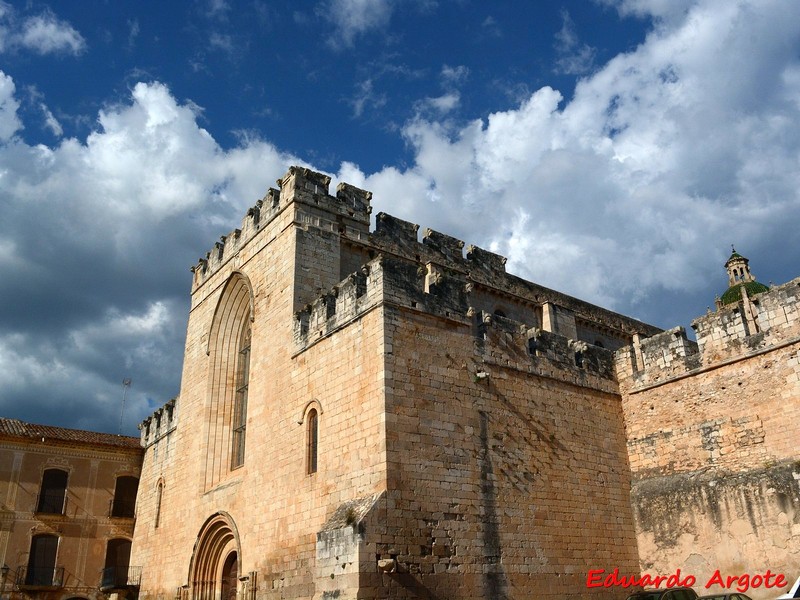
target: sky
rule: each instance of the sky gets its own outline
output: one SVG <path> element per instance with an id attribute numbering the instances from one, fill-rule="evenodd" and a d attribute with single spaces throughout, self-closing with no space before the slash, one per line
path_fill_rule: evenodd
<path id="1" fill-rule="evenodd" d="M 782 283 L 800 275 L 800 5 L 796 0 L 587 0 L 514 2 L 467 0 L 257 0 L 0 2 L 0 415 L 32 422 L 135 435 L 138 422 L 179 392 L 192 266 L 295 163 L 345 181 L 373 192 L 373 214 L 384 211 L 504 255 L 509 272 L 665 328 L 690 325 L 728 286 L 723 265 L 734 243 L 760 281 Z"/>

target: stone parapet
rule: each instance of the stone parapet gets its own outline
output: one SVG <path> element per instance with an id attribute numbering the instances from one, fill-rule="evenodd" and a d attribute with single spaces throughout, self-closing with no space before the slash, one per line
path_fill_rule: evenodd
<path id="1" fill-rule="evenodd" d="M 637 336 L 632 344 L 617 351 L 615 359 L 617 374 L 622 385 L 635 389 L 657 384 L 692 373 L 699 369 L 708 368 L 759 353 L 796 340 L 800 337 L 800 310 L 797 305 L 800 294 L 800 277 L 780 286 L 776 286 L 752 299 L 746 297 L 741 301 L 693 320 L 692 325 L 697 337 L 697 343 L 689 340 L 683 327 L 677 327 L 650 337 Z"/>
<path id="2" fill-rule="evenodd" d="M 346 183 L 338 184 L 335 197 L 328 194 L 331 177 L 300 167 L 291 167 L 284 177 L 277 181 L 278 189 L 270 188 L 265 196 L 248 209 L 240 227 L 221 237 L 214 247 L 191 268 L 194 275 L 194 287 L 199 286 L 234 256 L 269 223 L 291 204 L 305 205 L 328 214 L 327 222 L 334 223 L 336 232 L 356 237 L 368 234 L 371 209 L 370 202 L 373 194 Z M 298 213 L 312 219 L 307 210 Z M 316 221 L 322 221 L 316 214 Z"/>
<path id="3" fill-rule="evenodd" d="M 139 424 L 141 446 L 147 448 L 158 441 L 162 438 L 176 429 L 178 424 L 177 405 L 177 398 L 173 398 L 156 410 Z"/>

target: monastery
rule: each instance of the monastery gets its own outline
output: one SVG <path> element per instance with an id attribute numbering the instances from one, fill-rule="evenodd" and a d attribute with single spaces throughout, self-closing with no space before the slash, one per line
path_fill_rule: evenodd
<path id="1" fill-rule="evenodd" d="M 629 589 L 588 585 L 590 572 L 694 576 L 698 592 L 717 570 L 726 575 L 783 573 L 790 584 L 800 573 L 800 363 L 799 279 L 770 288 L 757 282 L 745 258 L 734 251 L 726 265 L 730 283 L 713 310 L 693 321 L 696 343 L 680 327 L 665 331 L 506 273 L 504 257 L 383 213 L 371 217 L 371 193 L 342 182 L 331 195 L 329 176 L 294 166 L 246 215 L 240 227 L 226 235 L 192 268 L 191 300 L 180 393 L 141 424 L 143 452 L 129 568 L 138 578 L 116 594 L 150 600 L 528 599 L 625 598 Z M 748 589 L 755 600 L 789 590 Z"/>

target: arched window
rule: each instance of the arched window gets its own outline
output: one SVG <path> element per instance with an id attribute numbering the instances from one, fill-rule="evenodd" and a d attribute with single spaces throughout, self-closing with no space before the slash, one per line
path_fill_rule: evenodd
<path id="1" fill-rule="evenodd" d="M 236 371 L 236 387 L 233 416 L 233 437 L 231 455 L 231 469 L 242 466 L 244 461 L 248 387 L 249 383 L 249 373 L 251 342 L 251 327 L 248 319 L 246 320 L 240 339 Z"/>
<path id="2" fill-rule="evenodd" d="M 206 489 L 210 489 L 224 479 L 229 471 L 241 467 L 245 460 L 247 413 L 252 330 L 252 296 L 250 282 L 240 273 L 234 273 L 223 288 L 212 322 L 209 334 L 209 387 L 206 448 Z"/>
<path id="3" fill-rule="evenodd" d="M 307 474 L 312 474 L 317 472 L 318 447 L 318 414 L 316 409 L 311 409 L 307 415 L 307 429 L 306 433 L 307 441 L 306 463 L 307 467 Z"/>
<path id="4" fill-rule="evenodd" d="M 50 514 L 64 514 L 65 508 L 66 492 L 68 477 L 68 473 L 60 469 L 49 469 L 44 471 L 42 479 L 42 483 L 37 504 L 36 512 Z"/>
<path id="5" fill-rule="evenodd" d="M 154 521 L 154 528 L 158 528 L 160 523 L 160 517 L 162 502 L 164 483 L 162 480 L 159 480 L 156 491 L 156 503 Z"/>
<path id="6" fill-rule="evenodd" d="M 121 517 L 130 518 L 134 517 L 135 513 L 136 496 L 139 482 L 138 478 L 131 476 L 122 476 L 117 478 L 111 513 L 111 517 Z"/>

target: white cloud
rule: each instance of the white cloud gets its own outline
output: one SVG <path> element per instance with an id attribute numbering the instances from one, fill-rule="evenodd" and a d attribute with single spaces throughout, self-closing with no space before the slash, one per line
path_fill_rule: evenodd
<path id="1" fill-rule="evenodd" d="M 68 22 L 59 19 L 49 10 L 37 15 L 20 18 L 12 7 L 4 2 L 0 2 L 0 53 L 20 49 L 31 50 L 39 54 L 54 54 L 63 53 L 78 55 L 86 50 L 86 41 Z"/>
<path id="2" fill-rule="evenodd" d="M 463 65 L 452 67 L 448 65 L 443 65 L 441 72 L 441 76 L 444 85 L 458 85 L 466 81 L 469 75 L 469 68 Z"/>
<path id="3" fill-rule="evenodd" d="M 448 113 L 458 107 L 460 100 L 460 94 L 457 92 L 450 92 L 437 97 L 427 97 L 418 104 L 418 109 L 429 110 L 442 114 Z"/>
<path id="4" fill-rule="evenodd" d="M 12 78 L 0 72 L 0 142 L 10 139 L 18 130 L 22 128 L 22 124 L 17 114 L 19 107 L 19 103 L 14 96 L 15 90 L 15 85 Z"/>
<path id="5" fill-rule="evenodd" d="M 138 83 L 127 102 L 107 107 L 99 114 L 98 129 L 85 140 L 65 139 L 55 146 L 30 146 L 13 134 L 20 126 L 12 78 L 0 73 L 0 177 L 4 218 L 0 220 L 0 306 L 0 386 L 25 406 L 32 420 L 60 402 L 88 419 L 72 426 L 105 427 L 118 416 L 120 379 L 133 377 L 129 419 L 142 419 L 153 402 L 161 403 L 176 393 L 189 281 L 188 268 L 220 234 L 236 227 L 245 212 L 288 167 L 302 161 L 251 135 L 232 150 L 223 150 L 197 122 L 198 108 L 192 103 L 179 103 L 164 85 Z M 34 382 L 20 390 L 12 379 Z M 53 310 L 53 289 L 59 290 L 57 310 Z"/>
<path id="6" fill-rule="evenodd" d="M 596 53 L 596 49 L 580 41 L 573 21 L 566 10 L 562 9 L 561 15 L 562 19 L 562 28 L 557 32 L 555 48 L 557 53 L 556 71 L 561 73 L 579 75 L 589 72 L 593 66 Z"/>
<path id="7" fill-rule="evenodd" d="M 52 14 L 48 12 L 43 14 L 25 19 L 18 34 L 17 39 L 19 44 L 40 54 L 44 54 L 64 52 L 75 55 L 82 53 L 86 47 L 86 43 L 84 39 L 70 24 L 58 19 Z"/>
<path id="8" fill-rule="evenodd" d="M 45 119 L 45 127 L 55 136 L 60 138 L 63 134 L 63 129 L 61 125 L 49 109 L 44 103 L 40 103 L 40 107 Z"/>
<path id="9" fill-rule="evenodd" d="M 509 269 L 543 284 L 631 312 L 640 311 L 644 300 L 701 289 L 720 268 L 730 241 L 753 249 L 768 240 L 794 238 L 793 226 L 800 218 L 800 120 L 798 43 L 800 39 L 800 4 L 779 2 L 737 3 L 707 0 L 680 14 L 657 2 L 625 3 L 622 9 L 657 15 L 659 22 L 639 48 L 617 57 L 578 84 L 573 98 L 567 104 L 557 91 L 542 87 L 515 109 L 493 114 L 486 120 L 455 127 L 446 119 L 417 117 L 403 131 L 415 151 L 416 162 L 404 172 L 393 168 L 359 176 L 366 188 L 374 191 L 376 210 L 386 210 L 509 255 Z M 346 165 L 339 177 L 360 178 L 353 165 Z"/>
<path id="10" fill-rule="evenodd" d="M 335 48 L 350 47 L 357 36 L 383 27 L 388 24 L 393 10 L 392 0 L 330 0 L 319 7 L 318 12 L 334 25 L 334 30 L 329 39 L 330 44 Z"/>
<path id="11" fill-rule="evenodd" d="M 358 83 L 356 89 L 355 95 L 349 100 L 353 108 L 353 117 L 358 118 L 362 116 L 367 109 L 375 109 L 385 105 L 387 101 L 386 95 L 375 91 L 374 82 L 372 78 L 368 78 Z"/>

